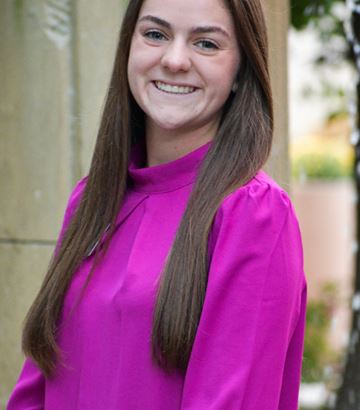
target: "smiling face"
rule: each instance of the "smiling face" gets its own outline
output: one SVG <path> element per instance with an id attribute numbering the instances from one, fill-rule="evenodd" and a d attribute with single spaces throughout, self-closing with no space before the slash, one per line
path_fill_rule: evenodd
<path id="1" fill-rule="evenodd" d="M 222 0 L 145 0 L 142 6 L 132 39 L 128 64 L 128 77 L 130 89 L 136 101 L 147 116 L 147 125 L 153 129 L 192 131 L 205 126 L 217 125 L 220 119 L 222 108 L 230 93 L 240 64 L 240 53 L 235 34 L 233 20 Z"/>

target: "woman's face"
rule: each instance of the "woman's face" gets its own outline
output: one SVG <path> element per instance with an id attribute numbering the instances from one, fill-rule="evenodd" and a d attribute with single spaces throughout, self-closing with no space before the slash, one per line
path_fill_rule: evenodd
<path id="1" fill-rule="evenodd" d="M 235 35 L 234 24 L 230 13 L 221 0 L 145 0 L 140 11 L 132 40 L 128 65 L 128 78 L 131 91 L 135 99 L 147 116 L 147 120 L 154 123 L 157 127 L 168 130 L 195 130 L 206 125 L 217 124 L 220 118 L 222 108 L 230 93 L 240 64 L 240 52 Z"/>

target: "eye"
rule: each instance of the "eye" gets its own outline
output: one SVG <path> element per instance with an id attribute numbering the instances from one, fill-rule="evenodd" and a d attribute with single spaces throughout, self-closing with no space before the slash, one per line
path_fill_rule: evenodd
<path id="1" fill-rule="evenodd" d="M 159 31 L 155 30 L 151 30 L 144 33 L 144 37 L 146 37 L 152 40 L 159 41 L 166 39 L 165 35 Z"/>
<path id="2" fill-rule="evenodd" d="M 219 49 L 219 48 L 216 43 L 213 42 L 209 40 L 201 40 L 196 43 L 197 44 L 199 44 L 201 49 L 208 50 L 215 50 Z"/>

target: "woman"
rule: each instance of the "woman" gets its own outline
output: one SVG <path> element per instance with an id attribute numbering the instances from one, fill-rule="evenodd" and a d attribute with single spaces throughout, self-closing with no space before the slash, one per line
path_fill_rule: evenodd
<path id="1" fill-rule="evenodd" d="M 89 175 L 78 182 L 70 197 L 57 247 L 43 284 L 26 318 L 22 346 L 27 358 L 6 409 L 157 410 L 296 410 L 301 370 L 306 302 L 306 281 L 303 270 L 301 240 L 297 220 L 289 197 L 261 168 L 268 157 L 272 143 L 273 115 L 268 66 L 266 29 L 260 0 L 131 0 L 124 17 L 114 68 Z"/>

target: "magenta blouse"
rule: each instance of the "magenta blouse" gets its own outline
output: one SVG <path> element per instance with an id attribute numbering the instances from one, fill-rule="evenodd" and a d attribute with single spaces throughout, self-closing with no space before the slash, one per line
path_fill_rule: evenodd
<path id="1" fill-rule="evenodd" d="M 46 379 L 32 361 L 27 358 L 8 402 L 6 410 L 285 410 L 297 410 L 303 350 L 307 293 L 307 283 L 303 268 L 303 253 L 298 221 L 288 195 L 262 170 L 249 182 L 226 197 L 217 211 L 209 239 L 210 266 L 205 301 L 188 367 L 185 373 L 177 371 L 169 375 L 153 364 L 150 352 L 152 316 L 158 279 L 185 208 L 200 164 L 211 142 L 176 160 L 161 165 L 140 168 L 141 152 L 133 150 L 129 173 L 132 183 L 117 217 L 117 228 L 105 257 L 97 268 L 79 305 L 70 317 L 69 311 L 93 261 L 94 255 L 88 256 L 74 275 L 64 300 L 59 323 L 58 343 L 64 354 L 66 366 L 59 365 L 53 377 Z M 86 182 L 86 177 L 78 182 L 70 197 L 65 214 L 60 239 L 77 205 Z"/>

